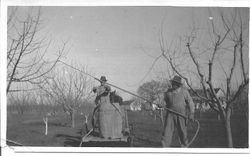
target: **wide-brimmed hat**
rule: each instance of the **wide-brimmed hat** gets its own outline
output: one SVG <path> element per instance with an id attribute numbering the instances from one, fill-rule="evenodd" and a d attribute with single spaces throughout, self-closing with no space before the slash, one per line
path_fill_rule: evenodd
<path id="1" fill-rule="evenodd" d="M 173 76 L 175 77 L 171 80 L 169 81 L 174 82 L 175 82 L 179 84 L 182 84 L 182 78 L 179 76 Z"/>
<path id="2" fill-rule="evenodd" d="M 100 80 L 103 82 L 106 82 L 107 80 L 105 76 L 101 76 Z"/>

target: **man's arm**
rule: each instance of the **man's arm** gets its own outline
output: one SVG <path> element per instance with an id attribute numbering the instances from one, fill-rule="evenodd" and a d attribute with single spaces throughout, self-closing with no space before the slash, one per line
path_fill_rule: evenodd
<path id="1" fill-rule="evenodd" d="M 106 86 L 106 91 L 110 92 L 111 91 L 111 87 L 110 86 Z"/>
<path id="2" fill-rule="evenodd" d="M 165 92 L 162 93 L 156 96 L 155 97 L 156 100 L 155 100 L 152 102 L 154 106 L 155 105 L 157 106 L 155 107 L 162 108 L 166 106 L 165 99 Z"/>
<path id="3" fill-rule="evenodd" d="M 95 93 L 96 93 L 97 89 L 97 87 L 93 87 L 92 91 Z"/>
<path id="4" fill-rule="evenodd" d="M 103 86 L 105 87 L 105 92 L 110 92 L 111 91 L 111 87 L 107 85 Z"/>

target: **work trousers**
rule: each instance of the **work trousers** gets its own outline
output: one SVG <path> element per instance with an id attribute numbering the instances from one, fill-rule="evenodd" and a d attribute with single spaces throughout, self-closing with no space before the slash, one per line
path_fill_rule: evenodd
<path id="1" fill-rule="evenodd" d="M 186 119 L 183 118 L 183 117 L 176 115 L 172 113 L 167 113 L 166 116 L 164 126 L 164 130 L 162 138 L 162 146 L 165 147 L 169 147 L 171 146 L 172 138 L 174 131 L 174 130 L 176 126 L 177 130 L 181 147 L 186 147 L 187 145 L 187 126 Z"/>

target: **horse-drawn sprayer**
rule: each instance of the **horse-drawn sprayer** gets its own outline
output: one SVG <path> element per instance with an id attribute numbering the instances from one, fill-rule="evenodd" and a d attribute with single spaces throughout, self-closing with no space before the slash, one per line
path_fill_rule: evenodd
<path id="1" fill-rule="evenodd" d="M 133 146 L 133 137 L 132 133 L 134 125 L 130 126 L 128 120 L 127 109 L 125 105 L 123 105 L 123 101 L 121 97 L 114 92 L 111 92 L 111 87 L 118 89 L 133 96 L 143 100 L 151 104 L 158 105 L 156 106 L 160 108 L 165 110 L 169 113 L 175 114 L 179 118 L 185 119 L 185 121 L 189 120 L 197 125 L 196 131 L 194 135 L 188 143 L 186 143 L 186 147 L 189 147 L 197 137 L 200 127 L 199 120 L 192 119 L 182 113 L 176 111 L 167 107 L 163 107 L 157 103 L 155 103 L 145 98 L 110 83 L 106 83 L 106 78 L 102 77 L 99 79 L 70 65 L 59 60 L 63 64 L 72 68 L 82 73 L 87 75 L 101 83 L 101 87 L 93 89 L 94 92 L 98 94 L 95 101 L 96 105 L 92 115 L 92 128 L 88 131 L 86 133 L 81 139 L 80 146 L 92 146 L 94 147 L 99 146 L 101 147 L 108 146 L 112 147 Z"/>

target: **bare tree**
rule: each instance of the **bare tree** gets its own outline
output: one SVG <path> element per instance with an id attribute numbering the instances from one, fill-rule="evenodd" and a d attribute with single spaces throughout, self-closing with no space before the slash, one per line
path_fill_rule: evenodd
<path id="1" fill-rule="evenodd" d="M 42 92 L 35 94 L 36 100 L 36 106 L 38 107 L 38 111 L 40 114 L 45 125 L 44 134 L 45 135 L 47 136 L 48 135 L 49 125 L 49 119 L 55 116 L 55 112 L 54 112 L 55 110 L 54 109 L 56 108 L 56 104 L 54 102 L 53 104 L 53 99 L 52 99 L 48 96 Z"/>
<path id="2" fill-rule="evenodd" d="M 46 93 L 49 97 L 55 100 L 55 102 L 62 106 L 64 111 L 70 116 L 71 122 L 71 127 L 74 128 L 75 126 L 75 115 L 80 106 L 84 104 L 85 100 L 89 98 L 91 94 L 92 82 L 92 80 L 88 77 L 82 73 L 73 70 L 67 67 L 62 67 L 62 68 L 55 71 L 51 77 L 51 79 L 47 80 L 46 81 L 41 87 Z M 84 68 L 80 68 L 82 72 L 87 72 L 87 68 L 86 67 Z"/>
<path id="3" fill-rule="evenodd" d="M 45 125 L 45 128 L 44 135 L 46 135 L 47 137 L 48 133 L 48 126 L 50 113 L 49 109 L 48 104 L 44 99 L 45 98 L 40 95 L 40 100 L 39 105 L 42 106 L 42 110 L 39 111 L 42 113 L 42 118 Z"/>
<path id="4" fill-rule="evenodd" d="M 8 34 L 7 32 L 8 37 L 7 62 L 7 93 L 14 91 L 11 86 L 15 83 L 24 83 L 33 85 L 42 83 L 46 79 L 46 75 L 55 67 L 62 55 L 65 50 L 66 43 L 63 43 L 62 47 L 58 50 L 57 55 L 54 60 L 49 60 L 47 56 L 51 41 L 48 41 L 44 32 L 41 32 L 43 26 L 42 24 L 43 20 L 41 18 L 41 7 L 29 7 L 27 14 L 19 13 L 18 7 L 9 7 L 9 12 L 7 24 Z"/>
<path id="5" fill-rule="evenodd" d="M 248 86 L 248 80 L 246 66 L 248 62 L 244 62 L 244 55 L 248 54 L 248 48 L 246 44 L 248 41 L 248 36 L 243 37 L 243 34 L 247 34 L 248 23 L 248 19 L 243 19 L 247 22 L 244 25 L 242 17 L 241 9 L 235 9 L 228 17 L 219 9 L 219 21 L 214 21 L 211 12 L 210 15 L 209 29 L 206 37 L 210 38 L 211 43 L 206 40 L 206 43 L 200 44 L 199 33 L 199 29 L 194 25 L 191 31 L 185 40 L 186 44 L 187 53 L 179 52 L 185 55 L 186 62 L 191 62 L 196 70 L 194 71 L 198 77 L 203 91 L 202 95 L 195 91 L 188 76 L 182 71 L 191 72 L 184 68 L 179 69 L 176 63 L 176 54 L 178 53 L 176 49 L 166 45 L 164 36 L 161 29 L 160 38 L 161 52 L 162 58 L 165 58 L 175 73 L 182 77 L 193 92 L 203 101 L 210 105 L 210 107 L 222 117 L 228 141 L 228 147 L 233 147 L 233 140 L 232 136 L 230 119 L 231 117 L 233 106 L 237 104 L 236 100 Z M 227 63 L 227 70 L 224 66 L 223 69 L 225 75 L 223 83 L 224 83 L 226 96 L 222 101 L 216 94 L 214 89 L 216 76 L 213 73 L 219 68 L 218 63 L 219 58 L 222 57 L 226 51 L 228 56 L 231 53 L 228 63 L 225 59 Z M 242 80 L 236 79 L 233 80 L 233 75 L 238 75 L 241 70 Z M 207 55 L 204 59 L 200 57 L 202 53 Z M 223 107 L 223 102 L 227 103 L 224 109 Z M 238 86 L 235 81 L 240 81 Z M 205 60 L 206 64 L 200 63 Z M 189 61 L 187 61 L 187 57 L 189 57 Z M 240 70 L 236 71 L 236 69 L 242 69 Z"/>

